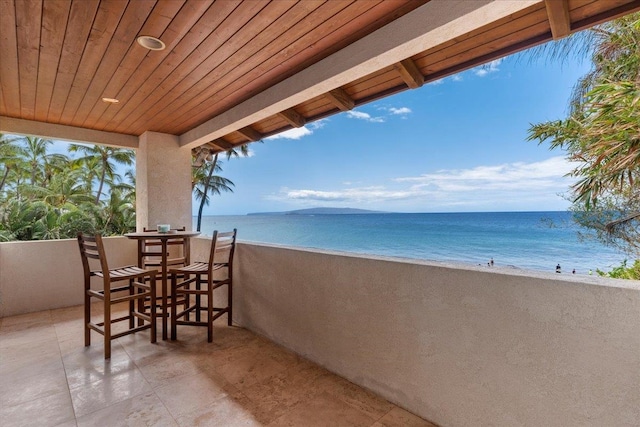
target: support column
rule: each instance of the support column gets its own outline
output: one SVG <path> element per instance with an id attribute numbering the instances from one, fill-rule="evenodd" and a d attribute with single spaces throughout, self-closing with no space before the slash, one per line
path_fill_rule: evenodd
<path id="1" fill-rule="evenodd" d="M 170 224 L 172 228 L 186 226 L 187 231 L 192 229 L 191 157 L 191 149 L 180 147 L 179 136 L 147 131 L 139 137 L 139 146 L 136 153 L 136 208 L 137 230 L 142 231 L 143 227 L 155 228 L 157 224 Z"/>

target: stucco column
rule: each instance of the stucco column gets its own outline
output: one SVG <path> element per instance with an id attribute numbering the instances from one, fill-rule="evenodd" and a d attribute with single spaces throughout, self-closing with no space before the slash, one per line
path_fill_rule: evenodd
<path id="1" fill-rule="evenodd" d="M 187 231 L 192 229 L 191 167 L 191 150 L 187 148 L 181 148 L 179 144 L 179 136 L 147 131 L 139 137 L 139 146 L 136 153 L 136 214 L 138 231 L 142 231 L 143 227 L 155 228 L 157 224 L 169 224 L 173 227 L 186 226 Z"/>

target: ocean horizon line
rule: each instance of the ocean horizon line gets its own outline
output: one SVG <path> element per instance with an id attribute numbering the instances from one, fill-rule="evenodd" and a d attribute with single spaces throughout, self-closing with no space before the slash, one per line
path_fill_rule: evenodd
<path id="1" fill-rule="evenodd" d="M 569 213 L 572 211 L 566 210 L 515 210 L 513 211 L 457 211 L 417 212 L 408 212 L 386 211 L 372 211 L 366 215 L 379 214 L 478 214 L 527 213 L 543 213 L 547 212 L 552 213 L 565 212 Z M 231 216 L 241 216 L 260 215 L 262 214 L 267 215 L 277 213 L 284 213 L 296 211 L 295 209 L 291 211 L 282 211 L 256 212 L 225 214 L 203 214 L 202 217 Z M 363 215 L 356 213 L 351 214 L 349 213 L 321 213 L 319 214 L 309 214 L 312 215 Z M 193 214 L 192 217 L 197 219 L 197 214 Z"/>
<path id="2" fill-rule="evenodd" d="M 558 211 L 514 211 L 387 213 L 377 214 L 317 214 L 215 215 L 203 215 L 201 230 L 238 229 L 240 240 L 377 255 L 440 261 L 452 261 L 484 266 L 493 258 L 497 266 L 515 266 L 519 268 L 548 271 L 554 271 L 558 264 L 568 271 L 584 274 L 599 269 L 606 271 L 618 265 L 625 259 L 624 255 L 597 241 L 581 240 L 578 224 L 573 221 L 571 210 Z M 197 217 L 193 217 L 194 225 Z"/>

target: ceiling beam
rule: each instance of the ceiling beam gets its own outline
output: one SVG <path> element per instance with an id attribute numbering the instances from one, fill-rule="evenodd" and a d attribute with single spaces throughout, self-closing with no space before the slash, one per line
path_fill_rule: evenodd
<path id="1" fill-rule="evenodd" d="M 424 77 L 420 71 L 417 67 L 415 63 L 411 58 L 407 58 L 394 65 L 394 67 L 398 72 L 408 87 L 413 89 L 421 87 L 424 83 Z"/>
<path id="2" fill-rule="evenodd" d="M 217 152 L 226 151 L 234 148 L 234 145 L 228 142 L 221 138 L 219 138 L 214 140 L 207 143 L 206 145 L 208 145 L 212 148 Z"/>
<path id="3" fill-rule="evenodd" d="M 355 104 L 354 100 L 341 88 L 337 88 L 332 90 L 324 95 L 338 108 L 342 111 L 348 111 L 354 108 Z"/>
<path id="4" fill-rule="evenodd" d="M 306 123 L 305 117 L 292 108 L 280 112 L 276 115 L 288 122 L 292 126 L 298 128 L 303 127 Z"/>
<path id="5" fill-rule="evenodd" d="M 263 137 L 263 135 L 254 129 L 249 126 L 236 130 L 236 131 L 251 142 L 255 142 L 261 140 Z"/>
<path id="6" fill-rule="evenodd" d="M 294 75 L 214 117 L 202 124 L 180 135 L 180 145 L 192 148 L 245 127 L 352 82 L 371 73 L 372 69 L 381 69 L 395 64 L 445 42 L 540 3 L 540 0 L 432 0 L 387 25 Z"/>
<path id="7" fill-rule="evenodd" d="M 549 22 L 550 24 L 552 35 L 554 40 L 560 39 L 569 35 L 571 31 L 571 25 L 568 0 L 545 0 L 545 5 Z"/>
<path id="8" fill-rule="evenodd" d="M 139 147 L 139 137 L 134 135 L 129 135 L 118 133 L 94 130 L 78 127 L 65 125 L 44 123 L 44 122 L 20 119 L 3 116 L 0 116 L 0 133 L 30 136 L 35 136 L 47 139 L 54 139 L 75 142 L 95 144 L 115 147 L 135 149 Z"/>

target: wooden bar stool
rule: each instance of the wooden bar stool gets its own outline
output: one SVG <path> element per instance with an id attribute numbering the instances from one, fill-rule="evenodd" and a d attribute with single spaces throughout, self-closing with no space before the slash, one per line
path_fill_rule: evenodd
<path id="1" fill-rule="evenodd" d="M 89 346 L 91 342 L 91 329 L 103 335 L 105 359 L 109 359 L 111 355 L 111 340 L 146 329 L 150 329 L 150 338 L 152 343 L 156 343 L 156 278 L 157 270 L 145 270 L 135 266 L 131 266 L 109 269 L 101 235 L 86 236 L 82 233 L 78 233 L 78 240 L 84 272 L 84 320 L 85 346 Z M 104 311 L 103 321 L 98 323 L 91 322 L 91 305 L 92 297 L 103 301 Z M 112 305 L 128 301 L 128 314 L 117 318 L 112 318 Z M 112 333 L 112 324 L 129 320 L 128 329 L 118 333 Z M 91 290 L 91 280 L 93 276 L 102 278 L 103 285 L 101 290 Z M 91 270 L 89 259 L 99 260 L 100 270 Z M 151 309 L 145 313 L 144 302 L 148 297 L 151 302 Z M 126 280 L 126 284 L 116 286 L 112 284 Z"/>
<path id="2" fill-rule="evenodd" d="M 162 267 L 162 242 L 158 239 L 145 239 L 138 241 L 140 246 L 138 253 L 139 258 L 138 262 L 138 266 L 142 268 L 155 267 Z M 189 264 L 189 255 L 190 251 L 189 244 L 190 240 L 183 237 L 176 236 L 175 238 L 168 239 L 166 243 L 168 249 L 178 246 L 182 247 L 179 254 L 173 253 L 173 251 L 167 253 L 167 266 L 183 266 Z M 184 227 L 171 229 L 170 231 L 185 231 L 187 227 L 183 226 Z M 156 232 L 156 229 L 148 229 L 145 227 L 142 232 Z"/>
<path id="3" fill-rule="evenodd" d="M 177 336 L 177 325 L 207 326 L 208 332 L 208 342 L 212 342 L 213 330 L 213 321 L 227 312 L 228 325 L 232 325 L 232 289 L 233 257 L 235 248 L 237 229 L 230 232 L 222 232 L 214 231 L 211 246 L 208 262 L 196 262 L 183 267 L 171 269 L 171 293 L 177 297 L 171 300 L 171 339 L 175 340 Z M 227 286 L 227 307 L 213 307 L 213 290 L 225 285 Z M 181 296 L 185 297 L 186 307 L 178 313 L 176 300 Z M 201 321 L 201 315 L 202 311 L 206 312 L 206 321 Z M 195 320 L 190 320 L 189 316 L 191 312 L 195 312 Z M 202 302 L 202 297 L 206 297 L 206 306 Z M 178 283 L 180 276 L 184 279 Z M 205 285 L 204 290 L 201 285 Z"/>

